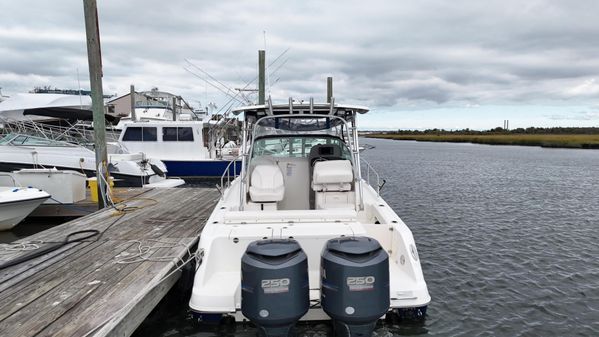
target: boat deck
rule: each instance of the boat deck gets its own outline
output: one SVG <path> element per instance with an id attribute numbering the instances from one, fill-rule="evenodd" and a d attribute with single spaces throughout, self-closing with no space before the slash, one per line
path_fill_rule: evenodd
<path id="1" fill-rule="evenodd" d="M 206 219 L 210 214 L 220 195 L 215 188 L 177 188 L 173 189 L 150 189 L 116 206 L 120 211 L 107 208 L 17 241 L 21 243 L 36 242 L 41 247 L 64 240 L 69 233 L 86 229 L 98 229 L 102 234 L 81 242 L 71 243 L 35 259 L 4 269 L 0 269 L 0 336 L 130 336 L 181 275 L 176 267 L 182 259 L 190 258 L 190 250 L 194 249 Z M 0 245 L 0 263 L 22 256 L 30 251 L 9 251 L 7 245 Z M 138 258 L 140 250 L 147 250 L 144 258 Z"/>

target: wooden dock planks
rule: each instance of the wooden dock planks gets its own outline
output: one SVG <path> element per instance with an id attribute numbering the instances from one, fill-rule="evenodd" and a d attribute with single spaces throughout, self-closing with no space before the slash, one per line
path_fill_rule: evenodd
<path id="1" fill-rule="evenodd" d="M 83 242 L 69 244 L 58 250 L 35 259 L 0 271 L 0 336 L 129 336 L 177 280 L 179 273 L 170 274 L 175 268 L 176 262 L 185 257 L 189 249 L 193 249 L 205 223 L 220 195 L 216 189 L 206 188 L 151 189 L 119 205 L 125 212 L 118 212 L 113 209 L 106 209 L 50 229 L 19 241 L 43 241 L 42 246 L 54 242 L 62 241 L 67 234 L 78 230 L 93 229 L 103 231 L 101 237 L 95 237 Z M 137 254 L 140 243 L 161 248 L 152 250 L 151 261 L 137 261 L 130 263 L 116 263 L 121 258 Z M 26 253 L 2 251 L 0 262 L 6 261 Z"/>
<path id="2" fill-rule="evenodd" d="M 98 207 L 97 203 L 92 200 L 89 187 L 86 191 L 86 199 L 73 204 L 47 204 L 45 203 L 36 208 L 28 217 L 41 217 L 45 218 L 54 217 L 81 217 L 97 211 Z M 147 192 L 147 188 L 131 187 L 116 187 L 112 189 L 112 197 L 115 203 L 123 200 L 127 200 L 135 197 Z"/>

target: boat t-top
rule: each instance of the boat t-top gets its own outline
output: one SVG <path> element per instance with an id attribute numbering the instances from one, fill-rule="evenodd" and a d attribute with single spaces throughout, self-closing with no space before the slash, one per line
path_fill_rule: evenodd
<path id="1" fill-rule="evenodd" d="M 269 100 L 267 104 L 237 108 L 232 112 L 244 115 L 241 173 L 233 179 L 226 172 L 221 181 L 222 197 L 204 227 L 198 246 L 198 253 L 202 258 L 196 271 L 189 307 L 204 320 L 225 317 L 238 321 L 249 320 L 257 326 L 260 336 L 288 336 L 297 320 L 332 320 L 336 336 L 370 336 L 378 320 L 386 315 L 410 315 L 423 319 L 430 299 L 411 231 L 379 194 L 379 178 L 369 164 L 360 160 L 356 117 L 369 111 L 364 107 L 328 103 L 314 104 L 313 100 L 299 103 L 290 99 L 288 104 L 274 105 Z"/>

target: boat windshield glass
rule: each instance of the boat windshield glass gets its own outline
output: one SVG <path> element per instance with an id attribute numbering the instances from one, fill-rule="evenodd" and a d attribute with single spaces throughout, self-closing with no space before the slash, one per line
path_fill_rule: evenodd
<path id="1" fill-rule="evenodd" d="M 8 134 L 0 136 L 0 145 L 5 145 L 9 143 L 10 141 L 10 140 L 15 136 L 11 134 Z"/>
<path id="2" fill-rule="evenodd" d="M 314 150 L 324 148 L 324 151 L 331 151 L 324 155 L 333 156 L 337 159 L 342 159 L 351 160 L 351 153 L 344 142 L 338 138 L 327 136 L 322 137 L 306 135 L 299 135 L 290 137 L 280 136 L 262 138 L 255 141 L 252 152 L 252 158 L 263 156 L 282 157 L 298 157 L 321 156 L 323 153 L 316 153 Z"/>
<path id="3" fill-rule="evenodd" d="M 293 116 L 285 116 L 281 117 L 273 117 L 263 118 L 258 121 L 255 127 L 254 135 L 256 139 L 266 136 L 279 135 L 325 135 L 332 136 L 344 139 L 345 128 L 345 124 L 343 120 L 339 118 L 320 116 L 303 116 L 299 117 Z"/>

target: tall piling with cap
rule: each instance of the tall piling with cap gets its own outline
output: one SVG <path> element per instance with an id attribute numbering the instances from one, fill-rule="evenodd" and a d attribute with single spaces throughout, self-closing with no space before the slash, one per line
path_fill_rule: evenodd
<path id="1" fill-rule="evenodd" d="M 135 90 L 134 85 L 131 85 L 130 88 L 130 94 L 131 116 L 130 114 L 131 118 L 132 121 L 136 121 L 135 101 L 136 99 L 135 94 Z"/>
<path id="2" fill-rule="evenodd" d="M 259 50 L 258 53 L 259 59 L 258 82 L 258 104 L 265 104 L 265 50 Z"/>
<path id="3" fill-rule="evenodd" d="M 100 40 L 96 0 L 83 0 L 86 34 L 88 58 L 92 104 L 94 133 L 95 151 L 98 191 L 98 208 L 105 208 L 104 197 L 106 193 L 109 173 L 108 168 L 107 152 L 105 134 L 105 117 L 102 82 L 102 66 Z"/>
<path id="4" fill-rule="evenodd" d="M 327 77 L 327 103 L 331 103 L 331 100 L 333 96 L 333 77 Z"/>
<path id="5" fill-rule="evenodd" d="M 177 98 L 178 97 L 174 96 L 172 98 L 172 120 L 175 121 L 177 120 Z"/>

